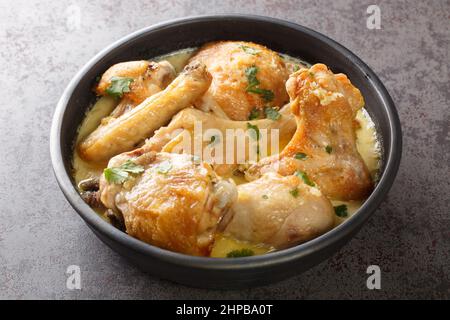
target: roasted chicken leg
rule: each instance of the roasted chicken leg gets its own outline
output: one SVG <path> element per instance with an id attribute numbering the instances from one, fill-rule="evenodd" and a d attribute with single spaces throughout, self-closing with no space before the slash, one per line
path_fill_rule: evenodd
<path id="1" fill-rule="evenodd" d="M 252 182 L 238 186 L 238 199 L 231 209 L 231 220 L 225 228 L 225 233 L 237 239 L 246 241 L 256 244 L 264 244 L 279 249 L 295 245 L 316 237 L 331 229 L 334 225 L 334 210 L 329 200 L 316 188 L 306 185 L 298 176 L 288 176 L 284 177 L 274 172 L 270 172 Z"/>
<path id="2" fill-rule="evenodd" d="M 154 95 L 148 98 L 132 110 L 109 122 L 105 125 L 98 128 L 85 139 L 79 146 L 79 153 L 82 158 L 86 160 L 97 161 L 104 161 L 119 153 L 133 149 L 140 142 L 151 135 L 155 130 L 168 123 L 173 115 L 184 108 L 188 107 L 208 89 L 211 81 L 211 76 L 207 71 L 205 66 L 200 64 L 190 64 L 185 69 L 165 90 Z"/>
<path id="3" fill-rule="evenodd" d="M 261 160 L 258 164 L 254 165 L 247 170 L 246 177 L 250 180 L 256 179 L 265 172 L 276 171 L 283 175 L 290 175 L 299 170 L 306 173 L 319 187 L 322 192 L 328 197 L 341 200 L 360 200 L 368 196 L 373 186 L 370 174 L 356 147 L 355 120 L 356 113 L 365 103 L 359 90 L 353 86 L 347 77 L 343 74 L 333 74 L 324 64 L 317 64 L 308 69 L 304 68 L 293 74 L 288 81 L 286 86 L 291 99 L 291 107 L 297 121 L 297 130 L 289 144 L 279 155 Z"/>

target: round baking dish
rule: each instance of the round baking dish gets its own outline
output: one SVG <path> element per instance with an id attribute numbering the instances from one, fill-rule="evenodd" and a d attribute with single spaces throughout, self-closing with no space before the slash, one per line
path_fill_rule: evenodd
<path id="1" fill-rule="evenodd" d="M 349 241 L 378 207 L 392 185 L 400 162 L 402 146 L 400 122 L 393 102 L 386 89 L 371 69 L 348 49 L 323 35 L 300 25 L 268 17 L 245 15 L 223 15 L 192 17 L 161 23 L 135 32 L 114 43 L 99 53 L 80 70 L 67 87 L 58 104 L 54 115 L 51 132 L 50 148 L 53 167 L 58 183 L 69 202 L 87 224 L 102 241 L 142 269 L 156 276 L 191 286 L 220 289 L 249 287 L 277 281 L 302 272 L 329 257 Z M 360 209 L 345 222 L 327 233 L 306 243 L 287 249 L 263 255 L 236 259 L 220 259 L 188 256 L 158 248 L 140 241 L 118 230 L 98 216 L 80 197 L 71 179 L 71 162 L 73 143 L 78 127 L 83 119 L 86 110 L 95 97 L 91 89 L 97 76 L 105 71 L 109 66 L 122 61 L 151 58 L 179 49 L 198 46 L 212 40 L 244 40 L 263 44 L 274 50 L 301 58 L 311 63 L 326 63 L 335 73 L 344 72 L 361 91 L 366 101 L 366 108 L 375 123 L 382 149 L 382 161 L 380 179 L 373 192 Z"/>

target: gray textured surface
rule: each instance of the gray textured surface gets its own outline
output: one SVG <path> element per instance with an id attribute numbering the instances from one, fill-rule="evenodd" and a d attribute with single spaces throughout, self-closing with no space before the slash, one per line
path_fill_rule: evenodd
<path id="1" fill-rule="evenodd" d="M 449 173 L 450 153 L 449 120 L 450 5 L 449 1 L 275 1 L 127 1 L 11 1 L 0 0 L 0 89 L 2 97 L 0 125 L 0 298 L 324 298 L 450 298 L 450 266 Z M 398 107 L 404 134 L 404 154 L 398 177 L 386 201 L 358 235 L 341 251 L 331 259 L 303 274 L 270 286 L 238 291 L 209 291 L 184 287 L 143 274 L 101 243 L 89 230 L 66 201 L 57 186 L 51 170 L 48 142 L 51 119 L 56 102 L 73 75 L 85 62 L 106 45 L 132 31 L 157 22 L 187 15 L 236 12 L 266 15 L 287 19 L 308 26 L 333 38 L 352 50 L 371 66 L 386 85 Z M 366 269 L 369 264 L 379 264 L 382 270 L 382 291 L 368 291 L 365 285 Z M 82 291 L 66 290 L 66 268 L 73 263 L 82 267 Z M 366 7 L 373 2 L 381 6 L 382 30 L 367 30 L 366 25 Z M 77 7 L 80 11 L 81 22 L 79 28 L 72 28 L 71 20 Z"/>

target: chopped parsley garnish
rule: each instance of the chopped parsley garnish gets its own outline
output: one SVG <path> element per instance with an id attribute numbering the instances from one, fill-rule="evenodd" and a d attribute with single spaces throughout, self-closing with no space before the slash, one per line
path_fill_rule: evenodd
<path id="1" fill-rule="evenodd" d="M 262 198 L 266 200 L 269 198 L 267 195 L 263 195 Z"/>
<path id="2" fill-rule="evenodd" d="M 246 89 L 246 91 L 260 95 L 265 102 L 269 102 L 273 100 L 274 98 L 274 93 L 271 91 L 266 89 L 262 89 L 257 87 L 251 87 Z"/>
<path id="3" fill-rule="evenodd" d="M 252 109 L 249 115 L 248 121 L 249 120 L 254 120 L 259 118 L 260 116 L 260 110 L 256 108 Z"/>
<path id="4" fill-rule="evenodd" d="M 125 77 L 112 77 L 110 81 L 112 81 L 106 90 L 106 93 L 115 98 L 122 98 L 123 94 L 126 93 L 130 92 L 130 86 L 134 79 Z"/>
<path id="5" fill-rule="evenodd" d="M 310 186 L 315 186 L 315 184 L 314 182 L 310 180 L 306 173 L 301 171 L 298 171 L 294 174 L 297 176 L 301 178 L 304 182 L 306 184 Z"/>
<path id="6" fill-rule="evenodd" d="M 258 86 L 260 83 L 256 76 L 258 69 L 254 64 L 253 66 L 249 67 L 245 70 L 245 74 L 247 78 L 248 84 L 246 91 L 260 95 L 262 99 L 266 102 L 271 102 L 274 98 L 274 94 L 272 91 L 265 89 L 259 88 Z"/>
<path id="7" fill-rule="evenodd" d="M 347 217 L 348 215 L 347 205 L 343 204 L 344 205 L 335 206 L 334 208 L 335 214 L 339 217 Z"/>
<path id="8" fill-rule="evenodd" d="M 212 145 L 220 141 L 220 136 L 218 135 L 213 135 L 212 137 L 211 135 L 210 142 L 209 144 Z"/>
<path id="9" fill-rule="evenodd" d="M 261 51 L 254 48 L 244 45 L 240 45 L 239 48 L 241 48 L 245 53 L 253 55 L 258 55 L 260 52 Z"/>
<path id="10" fill-rule="evenodd" d="M 259 140 L 260 138 L 260 133 L 259 129 L 257 125 L 252 125 L 251 123 L 247 123 L 247 126 L 248 132 L 251 138 L 255 140 Z"/>
<path id="11" fill-rule="evenodd" d="M 297 198 L 299 195 L 299 190 L 297 187 L 289 191 L 291 195 L 295 198 Z"/>
<path id="12" fill-rule="evenodd" d="M 295 65 L 293 71 L 296 72 L 300 70 L 300 66 L 299 65 Z"/>
<path id="13" fill-rule="evenodd" d="M 329 154 L 331 154 L 331 153 L 333 149 L 330 145 L 328 145 L 325 147 L 325 151 Z"/>
<path id="14" fill-rule="evenodd" d="M 305 160 L 307 157 L 308 156 L 304 153 L 298 152 L 300 153 L 296 153 L 294 157 L 295 159 L 300 160 Z"/>
<path id="15" fill-rule="evenodd" d="M 280 119 L 281 117 L 281 115 L 276 108 L 270 107 L 265 107 L 264 111 L 267 118 L 275 121 Z"/>
<path id="16" fill-rule="evenodd" d="M 250 249 L 244 248 L 245 249 L 235 250 L 234 250 L 230 252 L 227 254 L 227 258 L 237 258 L 242 257 L 253 256 L 254 255 L 254 251 Z"/>
<path id="17" fill-rule="evenodd" d="M 127 160 L 125 163 L 118 167 L 105 168 L 104 175 L 106 180 L 111 183 L 120 184 L 124 182 L 130 178 L 130 174 L 138 174 L 144 172 L 144 167 L 136 164 L 132 160 Z"/>
<path id="18" fill-rule="evenodd" d="M 245 74 L 247 78 L 248 83 L 247 90 L 248 92 L 248 89 L 256 86 L 260 83 L 256 77 L 257 71 L 258 73 L 258 69 L 257 67 L 253 65 L 254 66 L 249 67 L 245 70 Z"/>
<path id="19" fill-rule="evenodd" d="M 172 163 L 169 161 L 164 161 L 160 163 L 157 168 L 157 172 L 161 174 L 167 174 L 172 168 Z"/>

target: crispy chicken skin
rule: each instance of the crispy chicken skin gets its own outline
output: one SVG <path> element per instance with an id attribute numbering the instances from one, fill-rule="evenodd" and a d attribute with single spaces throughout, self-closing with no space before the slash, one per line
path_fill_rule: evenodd
<path id="1" fill-rule="evenodd" d="M 286 84 L 291 100 L 291 109 L 297 120 L 297 129 L 291 141 L 279 156 L 266 158 L 259 163 L 249 168 L 247 172 L 247 178 L 251 180 L 256 178 L 265 172 L 275 170 L 284 175 L 290 175 L 299 170 L 306 172 L 311 179 L 317 183 L 321 191 L 328 197 L 341 200 L 360 200 L 368 196 L 373 187 L 370 174 L 356 147 L 355 120 L 356 113 L 365 103 L 359 90 L 355 88 L 344 74 L 333 74 L 324 64 L 317 64 L 308 69 L 302 69 L 292 75 Z M 298 153 L 305 156 L 300 160 L 294 158 Z"/>
<path id="2" fill-rule="evenodd" d="M 193 101 L 199 98 L 208 88 L 211 81 L 211 77 L 204 65 L 197 63 L 188 65 L 184 70 L 164 91 L 157 93 L 146 99 L 139 105 L 130 111 L 98 128 L 85 139 L 79 146 L 78 150 L 81 157 L 86 160 L 93 161 L 104 161 L 122 152 L 132 150 L 137 144 L 150 136 L 157 129 L 166 124 L 170 121 L 171 117 L 181 110 L 192 105 Z"/>
<path id="3" fill-rule="evenodd" d="M 106 91 L 111 84 L 111 80 L 115 77 L 124 77 L 134 79 L 130 85 L 130 91 L 125 93 L 117 106 L 110 116 L 116 118 L 135 107 L 147 98 L 165 89 L 170 82 L 174 79 L 176 75 L 175 70 L 171 64 L 167 61 L 155 62 L 143 60 L 139 61 L 132 61 L 115 64 L 103 74 L 95 90 L 97 94 L 103 96 L 108 95 Z M 104 122 L 111 119 L 106 119 Z"/>
<path id="4" fill-rule="evenodd" d="M 196 101 L 196 106 L 205 111 L 213 111 L 217 115 L 234 120 L 247 120 L 252 109 L 260 109 L 268 105 L 281 107 L 289 100 L 285 87 L 285 82 L 290 74 L 283 61 L 277 53 L 261 45 L 249 42 L 235 41 L 221 41 L 206 44 L 191 58 L 192 62 L 201 62 L 206 65 L 213 78 L 210 88 L 202 98 Z M 246 75 L 246 70 L 253 66 L 257 67 L 256 79 L 261 83 L 257 87 L 273 91 L 274 97 L 272 101 L 267 102 L 258 94 L 248 92 L 249 81 Z"/>
<path id="5" fill-rule="evenodd" d="M 236 188 L 233 183 L 219 178 L 208 164 L 194 162 L 191 155 L 180 154 L 145 152 L 142 148 L 134 151 L 119 155 L 111 159 L 108 167 L 116 167 L 131 159 L 135 163 L 143 166 L 146 170 L 141 174 L 121 184 L 108 183 L 103 175 L 100 182 L 101 199 L 106 207 L 122 214 L 127 233 L 143 241 L 159 247 L 186 254 L 201 256 L 208 256 L 213 245 L 216 229 L 223 217 L 237 197 Z"/>
<path id="6" fill-rule="evenodd" d="M 238 186 L 238 201 L 231 207 L 232 218 L 225 229 L 225 233 L 235 238 L 257 244 L 264 244 L 279 249 L 295 245 L 316 237 L 331 229 L 334 225 L 334 210 L 329 200 L 316 188 L 308 186 L 298 176 L 282 176 L 274 172 L 268 172 L 258 179 L 252 182 Z"/>

